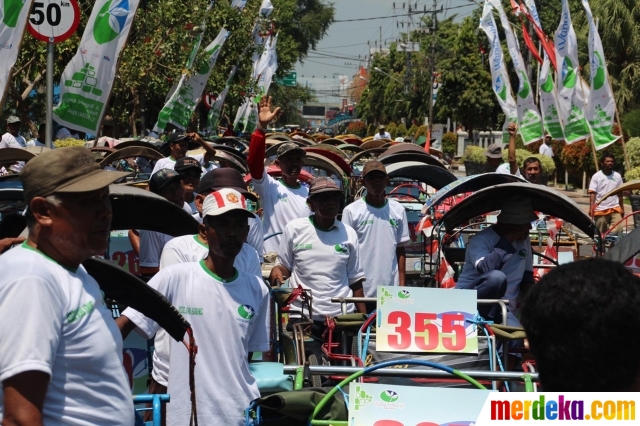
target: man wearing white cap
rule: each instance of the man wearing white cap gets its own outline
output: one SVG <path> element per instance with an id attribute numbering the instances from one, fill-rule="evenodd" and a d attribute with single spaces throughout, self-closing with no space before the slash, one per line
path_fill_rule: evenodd
<path id="1" fill-rule="evenodd" d="M 26 140 L 19 134 L 20 124 L 21 123 L 19 118 L 12 115 L 7 120 L 7 132 L 2 135 L 2 139 L 0 141 L 0 149 L 7 148 L 25 149 L 27 145 Z M 10 170 L 16 173 L 20 173 L 26 162 L 20 161 L 11 166 Z M 0 175 L 6 174 L 6 170 L 2 167 L 0 167 Z"/>
<path id="2" fill-rule="evenodd" d="M 250 402 L 260 396 L 256 382 L 248 369 L 251 352 L 269 350 L 269 291 L 259 278 L 233 267 L 235 258 L 241 251 L 248 232 L 248 218 L 255 216 L 246 209 L 246 198 L 234 189 L 225 188 L 207 195 L 203 204 L 203 225 L 208 244 L 208 256 L 199 262 L 177 264 L 162 269 L 147 283 L 166 297 L 189 321 L 197 340 L 199 357 L 195 367 L 198 420 L 202 425 L 245 425 L 244 410 Z M 191 412 L 189 381 L 189 355 L 182 343 L 170 340 L 170 375 L 168 381 L 168 392 L 171 396 L 171 402 L 167 404 L 167 425 L 188 423 Z M 145 338 L 152 338 L 159 330 L 159 325 L 136 310 L 127 308 L 117 322 L 124 336 L 134 329 Z"/>
<path id="3" fill-rule="evenodd" d="M 517 305 L 517 301 L 521 286 L 533 284 L 533 272 L 532 249 L 529 233 L 531 222 L 537 220 L 537 216 L 534 212 L 529 199 L 514 197 L 506 202 L 497 219 L 497 223 L 478 233 L 471 239 L 466 250 L 465 263 L 455 288 L 477 290 L 478 299 L 499 299 L 504 298 L 510 300 L 509 307 L 512 312 Z M 490 317 L 497 321 L 498 309 L 486 308 L 481 310 L 481 315 Z M 510 314 L 509 320 L 516 320 Z"/>
<path id="4" fill-rule="evenodd" d="M 385 130 L 385 126 L 381 124 L 379 127 L 379 130 L 377 134 L 375 134 L 373 139 L 375 140 L 382 139 L 391 139 L 391 135 Z"/>

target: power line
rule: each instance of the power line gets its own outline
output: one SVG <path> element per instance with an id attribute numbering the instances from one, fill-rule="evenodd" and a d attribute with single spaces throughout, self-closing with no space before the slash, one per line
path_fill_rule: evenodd
<path id="1" fill-rule="evenodd" d="M 352 19 L 340 20 L 336 20 L 332 22 L 334 23 L 352 22 L 361 21 L 375 20 L 382 19 L 386 19 L 390 18 L 410 16 L 415 15 L 429 13 L 433 10 L 426 10 L 424 11 L 418 11 L 405 14 L 401 14 L 388 16 L 377 17 L 363 18 Z M 446 8 L 441 9 L 442 11 L 455 9 L 472 6 L 477 6 L 476 2 L 475 3 L 468 4 Z"/>

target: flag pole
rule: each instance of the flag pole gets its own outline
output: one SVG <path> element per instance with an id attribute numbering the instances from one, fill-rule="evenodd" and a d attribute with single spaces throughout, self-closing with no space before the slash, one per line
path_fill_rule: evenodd
<path id="1" fill-rule="evenodd" d="M 620 120 L 617 105 L 612 87 L 611 78 L 609 74 L 608 81 L 614 103 L 614 106 L 616 121 L 618 123 L 620 134 L 620 138 L 623 150 L 626 171 L 631 169 L 625 142 L 623 129 L 622 124 Z"/>
<path id="2" fill-rule="evenodd" d="M 599 171 L 599 166 L 597 158 L 597 153 L 595 147 L 595 142 L 590 125 L 588 125 L 589 133 L 589 138 L 592 152 L 594 160 L 595 166 L 596 171 Z M 584 89 L 583 84 L 587 84 L 584 80 L 581 75 L 578 75 L 580 83 L 580 89 L 582 90 L 583 96 L 584 98 Z M 581 67 L 580 70 L 582 69 Z"/>

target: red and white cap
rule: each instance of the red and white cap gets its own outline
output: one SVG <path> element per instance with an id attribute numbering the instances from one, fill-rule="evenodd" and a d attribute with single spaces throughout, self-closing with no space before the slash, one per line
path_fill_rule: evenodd
<path id="1" fill-rule="evenodd" d="M 213 192 L 206 196 L 203 205 L 203 216 L 218 216 L 231 211 L 242 211 L 249 217 L 256 217 L 254 214 L 246 209 L 247 205 L 245 196 L 233 189 L 228 188 L 224 188 L 217 191 Z"/>

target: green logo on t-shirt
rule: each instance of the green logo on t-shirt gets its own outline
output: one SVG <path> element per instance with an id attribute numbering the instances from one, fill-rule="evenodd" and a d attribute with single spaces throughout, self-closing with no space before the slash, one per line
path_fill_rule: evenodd
<path id="1" fill-rule="evenodd" d="M 255 311 L 251 306 L 247 305 L 240 305 L 238 309 L 238 314 L 243 318 L 248 320 L 252 318 L 255 314 Z"/>
<path id="2" fill-rule="evenodd" d="M 367 226 L 365 225 L 370 225 L 374 224 L 374 220 L 372 219 L 368 220 L 365 220 L 361 222 L 360 222 L 359 226 L 362 227 Z"/>
<path id="3" fill-rule="evenodd" d="M 179 313 L 185 315 L 203 315 L 203 308 L 191 307 L 180 306 L 178 309 Z"/>
<path id="4" fill-rule="evenodd" d="M 81 306 L 77 309 L 70 312 L 66 315 L 66 319 L 69 324 L 75 322 L 79 320 L 92 311 L 94 307 L 94 301 L 89 301 Z"/>
<path id="5" fill-rule="evenodd" d="M 398 228 L 398 224 L 396 220 L 394 219 L 390 219 L 389 221 L 392 227 L 396 228 L 397 226 Z"/>
<path id="6" fill-rule="evenodd" d="M 337 253 L 344 254 L 348 254 L 348 249 L 346 245 L 347 244 L 336 244 L 334 247 Z"/>
<path id="7" fill-rule="evenodd" d="M 312 244 L 308 244 L 302 243 L 294 246 L 294 250 L 308 250 L 312 249 Z"/>

